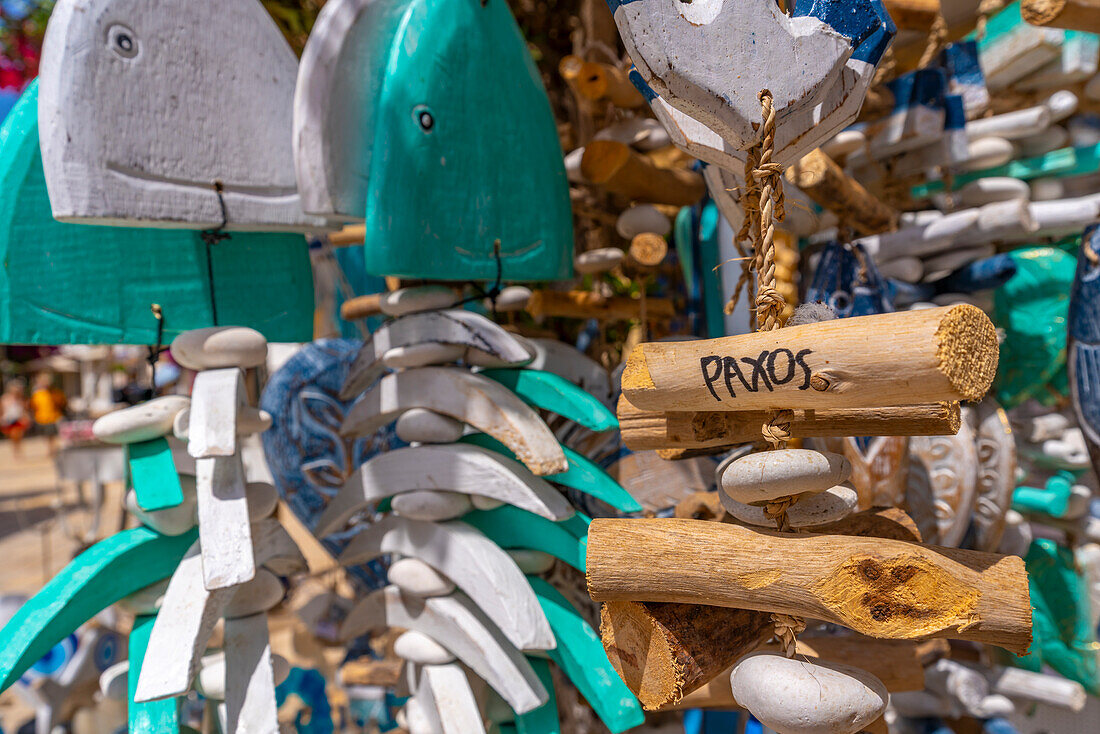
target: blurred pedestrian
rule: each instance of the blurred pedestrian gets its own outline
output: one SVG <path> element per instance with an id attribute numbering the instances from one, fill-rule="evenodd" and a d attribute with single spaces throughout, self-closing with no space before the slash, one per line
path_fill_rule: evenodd
<path id="1" fill-rule="evenodd" d="M 59 424 L 64 415 L 67 402 L 64 392 L 55 386 L 52 374 L 41 372 L 35 376 L 34 387 L 30 400 L 33 419 L 39 433 L 47 437 L 49 453 L 52 457 L 56 453 Z"/>
<path id="2" fill-rule="evenodd" d="M 31 424 L 27 408 L 25 385 L 21 379 L 15 379 L 9 382 L 0 398 L 0 433 L 12 441 L 13 456 L 20 459 L 22 455 L 21 441 Z"/>

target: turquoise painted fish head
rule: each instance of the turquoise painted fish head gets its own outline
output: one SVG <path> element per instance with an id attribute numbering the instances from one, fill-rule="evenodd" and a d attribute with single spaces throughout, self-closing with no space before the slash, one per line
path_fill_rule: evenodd
<path id="1" fill-rule="evenodd" d="M 523 38 L 504 0 L 411 0 L 386 50 L 385 78 L 377 98 L 366 205 L 366 269 L 373 274 L 451 280 L 494 280 L 500 266 L 503 281 L 561 280 L 572 276 L 572 223 L 563 158 L 548 100 Z"/>

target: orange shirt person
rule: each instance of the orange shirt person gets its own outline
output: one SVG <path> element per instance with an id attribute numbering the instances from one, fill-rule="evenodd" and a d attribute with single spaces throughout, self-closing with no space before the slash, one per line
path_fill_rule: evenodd
<path id="1" fill-rule="evenodd" d="M 29 401 L 34 421 L 38 428 L 39 432 L 48 437 L 49 449 L 50 453 L 54 454 L 58 430 L 58 424 L 64 416 L 64 410 L 67 402 L 64 393 L 59 389 L 53 386 L 51 374 L 41 373 L 35 377 L 35 386 Z"/>

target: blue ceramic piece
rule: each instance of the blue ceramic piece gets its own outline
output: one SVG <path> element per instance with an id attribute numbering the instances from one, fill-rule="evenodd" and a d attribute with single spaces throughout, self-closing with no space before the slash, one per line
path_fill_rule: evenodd
<path id="1" fill-rule="evenodd" d="M 893 312 L 894 308 L 890 298 L 887 282 L 881 277 L 873 260 L 860 245 L 844 245 L 834 241 L 827 244 L 822 252 L 816 271 L 806 295 L 806 303 L 821 302 L 828 304 L 840 318 Z"/>
<path id="2" fill-rule="evenodd" d="M 264 449 L 275 484 L 282 498 L 311 532 L 324 509 L 354 471 L 369 458 L 380 452 L 403 445 L 390 424 L 365 439 L 340 436 L 339 428 L 354 400 L 340 401 L 338 394 L 362 341 L 331 339 L 308 343 L 271 376 L 261 397 L 261 408 L 272 414 L 273 426 L 262 434 Z M 383 565 L 373 561 L 365 566 L 353 567 L 351 572 L 370 588 L 380 588 L 384 583 Z M 339 553 L 356 532 L 355 528 L 327 536 L 322 542 L 334 555 Z"/>
<path id="3" fill-rule="evenodd" d="M 1084 433 L 1094 468 L 1100 472 L 1100 263 L 1093 263 L 1088 254 L 1100 252 L 1100 225 L 1093 225 L 1085 230 L 1077 260 L 1077 267 L 1069 304 L 1067 326 L 1067 365 L 1071 395 L 1078 423 Z"/>
<path id="4" fill-rule="evenodd" d="M 933 284 L 937 293 L 968 293 L 1000 287 L 1017 273 L 1017 263 L 1009 254 L 1004 253 L 973 261 Z"/>

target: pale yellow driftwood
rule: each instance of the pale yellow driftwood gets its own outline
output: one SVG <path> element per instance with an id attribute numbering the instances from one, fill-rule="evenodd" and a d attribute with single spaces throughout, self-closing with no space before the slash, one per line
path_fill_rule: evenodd
<path id="1" fill-rule="evenodd" d="M 329 234 L 329 241 L 332 246 L 337 247 L 342 247 L 358 245 L 362 245 L 365 240 L 365 225 L 347 225 L 340 230 Z"/>
<path id="2" fill-rule="evenodd" d="M 1024 20 L 1033 25 L 1100 33 L 1100 0 L 1023 0 L 1021 7 L 1021 14 Z"/>
<path id="3" fill-rule="evenodd" d="M 378 315 L 382 313 L 381 306 L 381 299 L 384 294 L 371 294 L 352 298 L 345 301 L 341 304 L 340 313 L 342 319 L 349 321 L 366 318 Z"/>
<path id="4" fill-rule="evenodd" d="M 595 519 L 589 527 L 587 559 L 588 590 L 593 600 L 698 603 L 782 613 L 836 623 L 872 637 L 896 639 L 943 637 L 994 644 L 1023 655 L 1031 643 L 1031 612 L 1026 572 L 1020 557 L 943 548 L 887 539 L 811 534 L 785 535 L 723 523 L 676 519 Z"/>
<path id="5" fill-rule="evenodd" d="M 611 192 L 633 199 L 647 202 L 685 206 L 695 204 L 707 191 L 702 176 L 696 172 L 684 169 L 664 168 L 655 165 L 649 158 L 634 151 L 624 143 L 608 140 L 593 140 L 586 147 L 582 158 L 581 171 L 585 178 Z"/>
<path id="6" fill-rule="evenodd" d="M 725 412 L 721 411 L 643 411 L 633 406 L 625 396 L 621 396 L 617 408 L 623 442 L 634 451 L 673 448 L 706 448 L 727 446 L 760 439 L 760 426 L 771 417 L 766 411 Z M 953 435 L 959 431 L 961 417 L 958 403 L 933 403 L 935 404 L 885 408 L 802 410 L 793 411 L 790 424 L 791 436 L 798 438 L 841 436 L 874 436 Z"/>
<path id="7" fill-rule="evenodd" d="M 898 215 L 894 209 L 879 200 L 855 180 L 847 175 L 832 159 L 819 149 L 815 149 L 786 171 L 785 176 L 788 181 L 796 186 L 820 206 L 835 213 L 842 224 L 852 227 L 858 233 L 868 235 L 889 231 L 895 227 Z"/>
<path id="8" fill-rule="evenodd" d="M 626 73 L 621 69 L 612 65 L 598 62 L 586 62 L 581 66 L 574 82 L 579 93 L 592 101 L 609 101 L 617 107 L 631 109 L 640 107 L 645 104 L 645 100 L 630 81 Z"/>
<path id="9" fill-rule="evenodd" d="M 996 372 L 999 351 L 994 325 L 980 308 L 964 305 L 826 321 L 763 332 L 707 340 L 640 344 L 630 353 L 622 378 L 623 393 L 634 406 L 646 411 L 728 411 L 785 409 L 866 408 L 980 399 L 988 389 Z"/>

